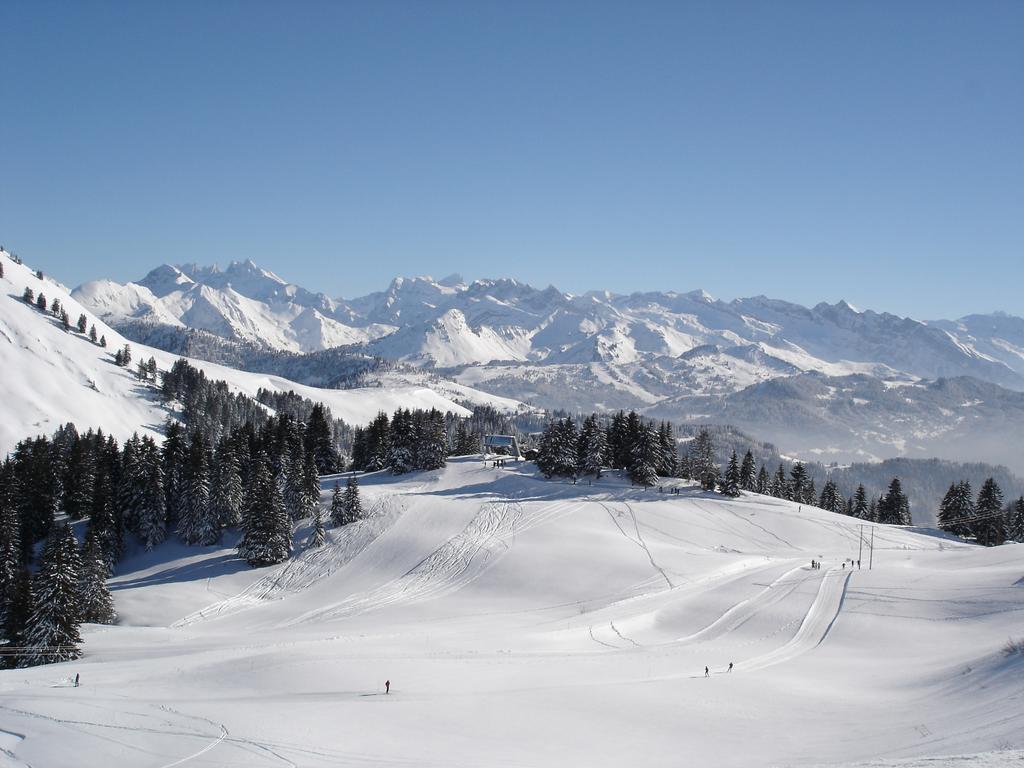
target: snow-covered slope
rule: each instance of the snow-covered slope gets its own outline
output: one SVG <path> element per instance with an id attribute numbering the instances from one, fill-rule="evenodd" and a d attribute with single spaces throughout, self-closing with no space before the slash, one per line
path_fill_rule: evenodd
<path id="1" fill-rule="evenodd" d="M 3 373 L 0 401 L 0 455 L 12 449 L 18 440 L 41 433 L 49 434 L 60 424 L 73 420 L 80 428 L 100 427 L 121 439 L 136 431 L 157 432 L 168 414 L 150 387 L 137 381 L 133 370 L 115 366 L 112 353 L 127 341 L 50 277 L 39 279 L 29 267 L 15 263 L 6 253 L 0 252 L 5 274 L 0 280 L 0 369 Z M 398 407 L 436 408 L 463 414 L 469 411 L 460 403 L 489 404 L 503 410 L 519 406 L 513 401 L 483 393 L 466 386 L 436 381 L 437 388 L 445 388 L 451 396 L 436 392 L 428 376 L 419 381 L 397 379 L 377 387 L 341 390 L 323 389 L 301 385 L 280 377 L 244 372 L 203 361 L 192 360 L 212 378 L 226 381 L 237 391 L 254 396 L 261 387 L 274 391 L 292 391 L 330 406 L 333 415 L 352 424 L 366 424 L 381 410 L 392 411 Z M 51 302 L 58 298 L 74 324 L 83 312 L 107 342 L 105 350 L 77 332 L 65 332 L 56 318 L 21 300 L 26 285 Z M 177 356 L 131 342 L 134 360 L 155 358 L 161 370 L 167 370 Z M 171 290 L 171 285 L 153 284 L 156 290 Z"/>
<path id="2" fill-rule="evenodd" d="M 0 672 L 0 743 L 13 765 L 65 765 L 70 754 L 79 768 L 116 764 L 160 768 L 176 765 L 321 766 L 356 765 L 474 766 L 804 766 L 984 753 L 949 765 L 1018 764 L 1024 723 L 1024 656 L 1002 654 L 1008 636 L 1021 636 L 1024 545 L 983 549 L 911 530 L 879 526 L 756 495 L 729 501 L 682 485 L 680 495 L 640 490 L 611 475 L 592 485 L 543 480 L 526 467 L 492 468 L 465 458 L 440 471 L 403 476 L 367 475 L 360 479 L 368 519 L 330 532 L 327 547 L 304 551 L 282 566 L 250 571 L 227 548 L 183 548 L 174 542 L 124 560 L 112 583 L 122 626 L 86 628 L 86 658 L 67 664 Z M 324 478 L 324 504 L 334 478 Z M 873 556 L 860 542 L 874 538 Z M 67 686 L 77 672 L 83 687 Z"/>

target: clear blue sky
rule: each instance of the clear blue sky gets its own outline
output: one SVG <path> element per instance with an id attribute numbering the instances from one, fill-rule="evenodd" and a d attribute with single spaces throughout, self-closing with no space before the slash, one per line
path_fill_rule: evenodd
<path id="1" fill-rule="evenodd" d="M 135 280 L 159 262 L 222 263 L 248 257 L 309 288 L 348 297 L 383 288 L 394 274 L 509 276 L 570 291 L 704 288 L 724 298 L 761 293 L 805 303 L 846 298 L 854 304 L 926 318 L 1000 309 L 1024 315 L 1024 2 L 565 2 L 199 2 L 3 0 L 0 11 L 0 242 L 71 284 L 100 276 Z"/>

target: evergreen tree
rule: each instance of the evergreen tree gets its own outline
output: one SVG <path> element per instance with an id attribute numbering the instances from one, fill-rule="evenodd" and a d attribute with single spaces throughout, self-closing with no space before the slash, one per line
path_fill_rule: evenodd
<path id="1" fill-rule="evenodd" d="M 33 304 L 35 300 L 34 292 L 31 287 L 26 286 L 22 297 L 25 302 L 29 304 Z"/>
<path id="2" fill-rule="evenodd" d="M 321 403 L 315 403 L 304 430 L 304 445 L 306 453 L 312 456 L 319 474 L 329 474 L 337 471 L 338 461 L 338 456 L 333 444 L 332 430 L 327 409 Z"/>
<path id="3" fill-rule="evenodd" d="M 13 581 L 3 596 L 4 611 L 3 616 L 4 622 L 0 629 L 7 642 L 6 646 L 10 649 L 24 648 L 25 644 L 25 631 L 34 609 L 32 597 L 32 577 L 28 568 L 22 564 L 18 569 Z M 10 651 L 0 659 L 2 668 L 15 668 L 23 663 L 23 653 Z"/>
<path id="4" fill-rule="evenodd" d="M 466 420 L 460 419 L 457 424 L 456 428 L 455 443 L 451 453 L 454 456 L 464 456 L 480 453 L 480 441 L 478 436 L 469 431 Z"/>
<path id="5" fill-rule="evenodd" d="M 1021 496 L 1012 507 L 1008 518 L 1007 529 L 1008 538 L 1016 542 L 1024 543 L 1024 496 Z"/>
<path id="6" fill-rule="evenodd" d="M 237 453 L 232 441 L 223 437 L 218 446 L 215 457 L 215 473 L 216 481 L 212 489 L 211 500 L 213 515 L 221 527 L 233 528 L 240 525 L 241 519 L 243 492 L 241 475 Z"/>
<path id="7" fill-rule="evenodd" d="M 185 485 L 185 467 L 188 455 L 188 448 L 181 425 L 176 421 L 168 421 L 163 446 L 163 456 L 162 477 L 165 494 L 166 523 L 172 528 L 184 513 Z"/>
<path id="8" fill-rule="evenodd" d="M 977 542 L 986 546 L 995 546 L 1003 544 L 1006 539 L 1006 521 L 1003 509 L 1003 495 L 1000 488 L 993 478 L 987 478 L 979 492 L 976 508 L 976 518 L 971 528 Z"/>
<path id="9" fill-rule="evenodd" d="M 632 481 L 645 487 L 656 485 L 658 481 L 658 467 L 662 457 L 661 445 L 656 431 L 652 423 L 646 422 L 641 420 L 635 427 L 632 434 L 631 459 L 629 467 L 629 474 Z"/>
<path id="10" fill-rule="evenodd" d="M 853 498 L 852 513 L 854 517 L 866 520 L 871 519 L 869 516 L 869 506 L 867 500 L 866 491 L 863 484 L 859 484 Z"/>
<path id="11" fill-rule="evenodd" d="M 326 531 L 324 526 L 322 508 L 318 504 L 313 511 L 312 530 L 307 546 L 309 548 L 320 548 L 326 543 Z"/>
<path id="12" fill-rule="evenodd" d="M 69 315 L 68 315 L 67 311 L 61 308 L 58 314 L 61 323 L 62 329 L 67 333 L 71 328 Z"/>
<path id="13" fill-rule="evenodd" d="M 40 567 L 32 583 L 33 611 L 25 625 L 24 636 L 25 650 L 20 662 L 23 667 L 71 660 L 79 658 L 81 638 L 79 633 L 80 615 L 78 594 L 81 563 L 76 540 L 69 526 L 64 524 L 53 527 L 44 547 Z"/>
<path id="14" fill-rule="evenodd" d="M 261 452 L 256 458 L 243 521 L 243 535 L 238 547 L 239 555 L 253 566 L 271 565 L 287 560 L 291 551 L 291 526 L 277 479 L 272 475 L 269 460 L 265 452 Z"/>
<path id="15" fill-rule="evenodd" d="M 677 448 L 671 423 L 664 421 L 660 424 L 658 431 L 658 457 L 657 474 L 664 477 L 675 477 L 678 471 L 678 465 Z"/>
<path id="16" fill-rule="evenodd" d="M 740 469 L 739 481 L 741 490 L 752 492 L 756 490 L 755 460 L 751 451 L 747 450 L 744 456 Z"/>
<path id="17" fill-rule="evenodd" d="M 763 495 L 768 495 L 771 491 L 771 481 L 764 465 L 762 464 L 757 476 L 756 487 L 756 493 Z"/>
<path id="18" fill-rule="evenodd" d="M 38 309 L 44 312 L 47 310 L 47 300 L 44 294 L 40 293 L 36 299 L 36 305 Z"/>
<path id="19" fill-rule="evenodd" d="M 89 329 L 89 333 L 88 334 L 89 338 L 92 343 L 97 343 L 98 339 L 97 333 L 95 325 L 91 325 Z"/>
<path id="20" fill-rule="evenodd" d="M 885 495 L 878 505 L 878 523 L 901 525 L 911 525 L 911 520 L 908 499 L 903 493 L 899 479 L 894 477 Z"/>
<path id="21" fill-rule="evenodd" d="M 878 501 L 872 496 L 868 509 L 868 516 L 866 519 L 873 522 L 879 522 Z"/>
<path id="22" fill-rule="evenodd" d="M 596 414 L 591 414 L 584 422 L 579 437 L 579 469 L 582 474 L 592 475 L 595 479 L 599 479 L 607 450 L 606 433 L 599 424 Z"/>
<path id="23" fill-rule="evenodd" d="M 80 617 L 82 622 L 105 624 L 113 624 L 116 617 L 112 598 L 106 584 L 107 574 L 107 566 L 98 540 L 95 535 L 88 535 L 81 554 L 81 567 L 78 586 Z"/>
<path id="24" fill-rule="evenodd" d="M 344 499 L 339 481 L 335 481 L 330 509 L 330 517 L 331 521 L 334 526 L 340 526 L 346 524 L 346 510 L 344 504 Z"/>
<path id="25" fill-rule="evenodd" d="M 193 432 L 184 472 L 183 485 L 185 496 L 181 516 L 178 522 L 177 532 L 184 543 L 190 545 L 206 546 L 216 543 L 220 537 L 220 528 L 219 521 L 211 503 L 210 490 L 208 447 L 200 432 Z"/>
<path id="26" fill-rule="evenodd" d="M 609 457 L 609 465 L 617 469 L 627 468 L 631 457 L 627 432 L 627 420 L 623 411 L 619 411 L 612 419 L 607 431 L 606 440 Z"/>
<path id="27" fill-rule="evenodd" d="M 550 422 L 546 427 L 541 438 L 538 454 L 537 464 L 542 473 L 549 478 L 555 475 L 566 476 L 574 476 L 577 471 L 577 454 L 578 438 L 575 426 L 571 419 Z"/>
<path id="28" fill-rule="evenodd" d="M 937 518 L 938 528 L 949 533 L 957 534 L 960 526 L 958 520 L 958 502 L 959 490 L 956 482 L 951 484 L 944 497 L 940 503 Z"/>
<path id="29" fill-rule="evenodd" d="M 701 428 L 693 442 L 690 452 L 691 464 L 691 471 L 704 490 L 714 490 L 717 481 L 718 469 L 715 459 L 715 452 L 713 439 L 709 430 L 705 428 Z"/>
<path id="30" fill-rule="evenodd" d="M 447 433 L 444 415 L 437 408 L 426 412 L 418 412 L 419 418 L 414 425 L 415 450 L 414 455 L 416 468 L 427 471 L 440 469 L 446 466 L 446 461 L 448 452 Z"/>
<path id="31" fill-rule="evenodd" d="M 20 524 L 16 510 L 10 501 L 0 494 L 0 633 L 8 626 L 8 613 L 11 609 L 23 564 L 23 555 L 20 538 Z"/>
<path id="32" fill-rule="evenodd" d="M 735 450 L 733 450 L 727 467 L 723 477 L 720 490 L 723 495 L 730 497 L 738 497 L 740 494 L 741 471 Z"/>
<path id="33" fill-rule="evenodd" d="M 88 322 L 85 314 L 80 314 L 77 323 L 77 328 L 78 332 L 84 335 L 87 330 Z"/>
<path id="34" fill-rule="evenodd" d="M 821 508 L 831 512 L 840 513 L 845 512 L 845 505 L 844 500 L 835 483 L 829 478 L 823 488 L 817 505 Z"/>
<path id="35" fill-rule="evenodd" d="M 360 499 L 358 483 L 354 475 L 348 478 L 343 498 L 344 518 L 344 524 L 358 521 L 363 519 L 364 515 Z"/>
<path id="36" fill-rule="evenodd" d="M 107 344 L 106 340 L 105 335 L 101 335 L 100 338 L 99 343 L 102 348 L 106 348 Z"/>
<path id="37" fill-rule="evenodd" d="M 137 518 L 137 535 L 146 549 L 150 550 L 164 541 L 166 537 L 167 523 L 166 498 L 163 480 L 163 457 L 153 438 L 145 437 L 143 441 L 140 456 L 140 476 L 142 483 L 142 490 Z"/>
<path id="38" fill-rule="evenodd" d="M 793 466 L 790 471 L 789 493 L 787 498 L 798 503 L 806 503 L 806 495 L 809 479 L 804 465 L 800 462 L 796 462 Z"/>
<path id="39" fill-rule="evenodd" d="M 790 493 L 787 478 L 782 464 L 780 463 L 772 481 L 771 488 L 771 495 L 776 498 L 789 498 Z"/>

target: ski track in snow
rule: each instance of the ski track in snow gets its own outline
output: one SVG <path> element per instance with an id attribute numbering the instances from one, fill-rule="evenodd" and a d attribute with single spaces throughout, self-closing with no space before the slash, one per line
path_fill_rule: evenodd
<path id="1" fill-rule="evenodd" d="M 495 559 L 507 552 L 515 535 L 562 515 L 581 505 L 559 502 L 545 506 L 525 517 L 522 505 L 515 501 L 491 501 L 483 504 L 481 510 L 461 532 L 444 543 L 403 575 L 369 592 L 351 597 L 336 604 L 311 611 L 289 622 L 285 626 L 313 621 L 330 620 L 352 616 L 401 602 L 430 600 L 455 591 L 476 579 Z"/>
<path id="2" fill-rule="evenodd" d="M 833 568 L 825 572 L 814 600 L 804 617 L 796 634 L 784 645 L 774 650 L 743 662 L 742 669 L 748 671 L 761 669 L 790 661 L 823 643 L 837 621 L 844 602 L 852 572 Z"/>
<path id="3" fill-rule="evenodd" d="M 265 601 L 280 599 L 286 595 L 303 591 L 348 563 L 393 525 L 403 510 L 401 503 L 396 496 L 389 494 L 376 501 L 367 518 L 331 531 L 330 537 L 337 540 L 317 549 L 306 549 L 235 595 L 207 606 L 173 623 L 171 627 L 185 627 L 200 621 L 226 616 Z"/>
<path id="4" fill-rule="evenodd" d="M 675 643 L 682 644 L 700 642 L 716 639 L 737 629 L 759 612 L 782 601 L 810 579 L 814 578 L 815 574 L 804 566 L 798 566 L 786 572 L 754 596 L 734 604 L 712 623 L 695 633 L 678 639 Z M 806 575 L 800 576 L 803 570 L 809 571 Z"/>

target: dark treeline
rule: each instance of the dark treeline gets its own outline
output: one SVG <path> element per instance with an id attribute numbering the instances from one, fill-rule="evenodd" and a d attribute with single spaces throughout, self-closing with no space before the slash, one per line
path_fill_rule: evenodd
<path id="1" fill-rule="evenodd" d="M 965 480 L 951 484 L 940 505 L 938 520 L 939 527 L 946 532 L 966 538 L 972 538 L 982 545 L 993 546 L 1000 545 L 1008 540 L 1024 542 L 1024 496 L 1004 506 L 1002 490 L 994 478 L 988 478 L 982 485 L 975 500 L 969 481 Z"/>
<path id="2" fill-rule="evenodd" d="M 430 470 L 444 467 L 449 453 L 448 426 L 445 415 L 436 409 L 426 410 L 397 409 L 390 419 L 383 411 L 365 428 L 356 428 L 353 439 L 352 458 L 352 468 L 365 471 L 375 471 L 387 469 L 398 475 L 413 470 Z M 464 431 L 465 448 L 472 438 Z"/>
<path id="3" fill-rule="evenodd" d="M 725 466 L 719 466 L 712 431 L 700 428 L 680 454 L 672 423 L 649 421 L 632 412 L 626 414 L 621 411 L 609 419 L 592 414 L 584 419 L 580 427 L 569 417 L 551 421 L 541 435 L 537 458 L 538 467 L 548 477 L 556 475 L 576 478 L 585 475 L 599 477 L 603 467 L 626 471 L 632 482 L 645 486 L 655 485 L 660 477 L 678 477 L 699 482 L 704 491 L 716 491 L 727 496 L 737 496 L 743 491 L 765 494 L 880 523 L 903 525 L 912 524 L 909 503 L 898 478 L 892 479 L 886 492 L 877 498 L 870 498 L 861 484 L 852 496 L 845 499 L 834 482 L 827 480 L 820 492 L 802 463 L 796 462 L 787 472 L 781 461 L 773 472 L 763 460 L 759 465 L 751 450 L 747 450 L 741 460 L 734 448 Z"/>

